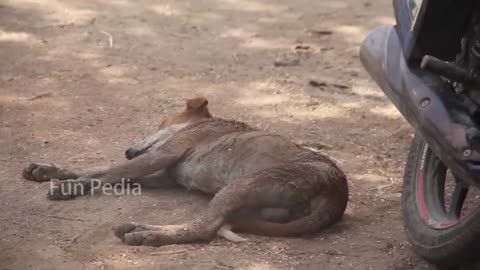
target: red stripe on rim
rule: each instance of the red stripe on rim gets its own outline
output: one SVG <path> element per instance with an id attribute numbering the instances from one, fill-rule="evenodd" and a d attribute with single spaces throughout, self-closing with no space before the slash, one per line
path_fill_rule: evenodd
<path id="1" fill-rule="evenodd" d="M 420 169 L 417 176 L 417 192 L 416 190 L 417 196 L 417 201 L 420 212 L 425 221 L 429 222 L 430 218 L 430 215 L 425 201 L 424 192 L 424 173 L 423 169 Z"/>
<path id="2" fill-rule="evenodd" d="M 453 220 L 445 222 L 439 224 L 440 227 L 443 228 L 447 228 L 452 226 L 455 225 L 461 221 L 462 220 Z"/>
<path id="3" fill-rule="evenodd" d="M 476 209 L 470 211 L 464 215 L 462 216 L 458 219 L 447 221 L 439 224 L 440 227 L 443 228 L 447 228 L 455 225 L 461 222 L 472 215 L 472 214 L 478 210 L 478 206 Z"/>

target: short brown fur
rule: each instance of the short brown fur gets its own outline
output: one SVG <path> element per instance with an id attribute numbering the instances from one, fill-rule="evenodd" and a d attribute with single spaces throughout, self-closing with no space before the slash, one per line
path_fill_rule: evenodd
<path id="1" fill-rule="evenodd" d="M 96 179 L 104 183 L 117 183 L 124 177 L 148 186 L 170 187 L 178 185 L 197 190 L 214 196 L 206 210 L 191 222 L 180 225 L 158 226 L 133 223 L 121 224 L 115 228 L 115 235 L 130 245 L 146 245 L 157 246 L 169 244 L 177 244 L 211 239 L 226 224 L 232 224 L 233 230 L 269 236 L 295 236 L 314 233 L 336 222 L 342 217 L 348 202 L 348 187 L 346 177 L 334 162 L 324 155 L 301 147 L 280 136 L 256 130 L 244 123 L 212 117 L 208 109 L 208 101 L 202 97 L 186 100 L 186 109 L 181 113 L 165 119 L 162 123 L 157 137 L 139 145 L 140 149 L 129 149 L 133 159 L 105 170 L 88 173 L 77 172 L 52 165 L 32 163 L 23 172 L 24 178 L 34 181 L 49 181 L 53 179 L 63 180 L 55 183 L 47 196 L 53 200 L 61 200 L 70 199 L 81 194 L 74 188 L 65 193 L 59 187 L 72 186 L 80 184 L 88 190 L 91 186 L 91 180 Z M 285 210 L 287 214 L 278 215 L 283 221 L 276 221 L 265 214 L 271 208 Z M 174 133 L 165 140 L 160 140 L 166 131 Z"/>

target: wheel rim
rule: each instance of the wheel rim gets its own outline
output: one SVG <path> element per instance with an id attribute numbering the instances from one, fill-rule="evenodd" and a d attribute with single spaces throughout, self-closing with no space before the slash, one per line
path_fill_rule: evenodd
<path id="1" fill-rule="evenodd" d="M 456 225 L 465 220 L 475 212 L 480 211 L 479 196 L 480 192 L 473 187 L 468 186 L 454 177 L 446 166 L 442 162 L 431 150 L 425 142 L 422 146 L 421 157 L 418 164 L 416 190 L 417 206 L 422 217 L 429 226 L 438 229 L 446 229 Z M 468 195 L 473 193 L 473 196 Z"/>

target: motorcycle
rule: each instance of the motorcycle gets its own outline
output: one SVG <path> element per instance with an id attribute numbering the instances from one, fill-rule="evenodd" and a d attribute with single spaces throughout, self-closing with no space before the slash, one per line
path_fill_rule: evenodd
<path id="1" fill-rule="evenodd" d="M 405 233 L 415 252 L 432 263 L 440 266 L 453 267 L 468 265 L 480 260 L 479 250 L 480 246 L 480 198 L 478 191 L 480 187 L 480 2 L 472 0 L 393 0 L 396 25 L 379 27 L 367 35 L 361 46 L 360 55 L 363 66 L 416 132 L 410 148 L 403 179 L 402 206 Z"/>

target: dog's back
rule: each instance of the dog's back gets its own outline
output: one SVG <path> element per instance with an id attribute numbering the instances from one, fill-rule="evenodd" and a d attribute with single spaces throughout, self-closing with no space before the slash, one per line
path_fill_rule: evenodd
<path id="1" fill-rule="evenodd" d="M 173 175 L 177 182 L 189 189 L 198 190 L 210 194 L 214 194 L 233 181 L 237 179 L 246 177 L 273 167 L 286 165 L 299 156 L 300 153 L 308 151 L 280 136 L 260 131 L 245 131 L 226 134 L 208 142 L 197 145 L 187 151 L 176 167 L 171 169 Z M 217 122 L 225 122 L 218 118 Z"/>

